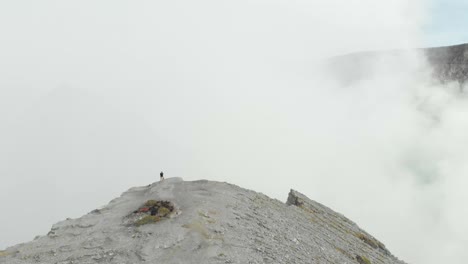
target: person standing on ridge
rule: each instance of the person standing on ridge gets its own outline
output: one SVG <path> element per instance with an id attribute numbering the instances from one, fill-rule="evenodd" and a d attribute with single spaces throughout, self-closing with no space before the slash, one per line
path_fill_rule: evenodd
<path id="1" fill-rule="evenodd" d="M 160 181 L 164 180 L 164 175 L 162 171 L 160 173 Z"/>

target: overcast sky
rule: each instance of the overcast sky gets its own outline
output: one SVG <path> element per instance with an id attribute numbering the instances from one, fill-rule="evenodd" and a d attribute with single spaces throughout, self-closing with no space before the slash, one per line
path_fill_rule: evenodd
<path id="1" fill-rule="evenodd" d="M 168 177 L 182 177 L 186 180 L 206 179 L 231 182 L 285 201 L 290 187 L 344 214 L 384 242 L 395 255 L 411 263 L 460 263 L 468 257 L 468 219 L 466 185 L 468 148 L 465 149 L 468 107 L 465 96 L 453 92 L 452 86 L 439 87 L 425 83 L 424 76 L 413 74 L 428 67 L 418 54 L 407 54 L 397 62 L 386 60 L 378 62 L 366 81 L 345 86 L 317 72 L 316 62 L 335 55 L 365 50 L 401 49 L 463 42 L 467 37 L 461 11 L 462 1 L 344 0 L 289 1 L 284 0 L 114 1 L 4 1 L 0 3 L 0 194 L 3 212 L 0 216 L 0 248 L 27 241 L 50 230 L 51 224 L 69 217 L 78 217 L 105 204 L 132 186 L 146 185 L 158 179 L 159 171 L 163 169 Z"/>

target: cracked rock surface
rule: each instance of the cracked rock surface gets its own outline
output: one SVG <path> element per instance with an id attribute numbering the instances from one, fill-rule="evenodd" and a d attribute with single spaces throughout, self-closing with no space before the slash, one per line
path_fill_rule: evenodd
<path id="1" fill-rule="evenodd" d="M 101 209 L 95 210 L 78 219 L 69 219 L 55 224 L 46 236 L 38 237 L 33 241 L 8 248 L 0 253 L 0 263 L 11 264 L 41 263 L 60 264 L 113 263 L 124 264 L 147 263 L 348 263 L 404 263 L 392 255 L 383 244 L 345 217 L 295 191 L 291 190 L 286 204 L 261 194 L 227 183 L 204 181 L 187 182 L 179 178 L 171 178 L 148 186 L 132 188 Z M 174 212 L 169 217 L 157 222 L 139 226 L 128 224 L 125 219 L 148 200 L 159 200 L 170 201 L 175 207 Z"/>

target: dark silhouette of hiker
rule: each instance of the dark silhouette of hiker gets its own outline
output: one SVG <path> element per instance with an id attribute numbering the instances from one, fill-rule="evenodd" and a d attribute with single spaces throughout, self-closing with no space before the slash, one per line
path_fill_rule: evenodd
<path id="1" fill-rule="evenodd" d="M 160 173 L 160 181 L 164 180 L 164 175 L 162 171 Z"/>

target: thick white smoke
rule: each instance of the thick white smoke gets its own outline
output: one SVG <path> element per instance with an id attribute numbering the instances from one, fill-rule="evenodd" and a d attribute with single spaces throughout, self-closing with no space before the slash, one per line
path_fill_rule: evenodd
<path id="1" fill-rule="evenodd" d="M 27 240 L 38 234 L 45 234 L 52 223 L 67 217 L 77 217 L 108 201 L 130 186 L 147 184 L 157 179 L 160 169 L 168 176 L 180 176 L 187 180 L 206 179 L 231 182 L 284 200 L 290 187 L 345 214 L 384 242 L 393 253 L 411 263 L 461 263 L 466 257 L 468 227 L 465 191 L 467 166 L 464 161 L 468 153 L 463 143 L 467 140 L 466 98 L 450 85 L 442 86 L 429 82 L 429 69 L 421 54 L 409 52 L 396 57 L 386 56 L 377 58 L 363 80 L 345 84 L 317 69 L 317 61 L 336 55 L 362 50 L 378 50 L 420 47 L 421 29 L 426 17 L 427 2 L 398 0 L 236 1 L 179 1 L 82 1 L 73 3 L 61 1 L 29 2 L 26 8 L 15 1 L 0 4 L 0 57 L 0 142 L 1 174 L 0 196 L 5 214 L 1 215 L 0 248 Z"/>

